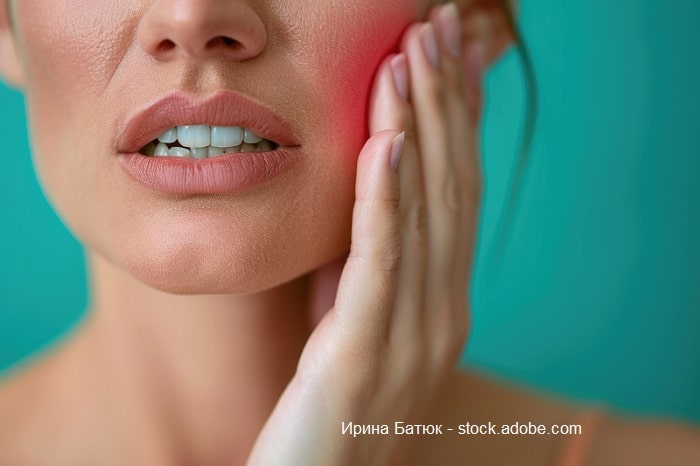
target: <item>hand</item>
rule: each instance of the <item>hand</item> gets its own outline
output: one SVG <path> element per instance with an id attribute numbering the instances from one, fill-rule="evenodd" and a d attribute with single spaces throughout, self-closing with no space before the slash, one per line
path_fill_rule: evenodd
<path id="1" fill-rule="evenodd" d="M 480 190 L 480 179 L 476 151 L 475 125 L 467 108 L 459 47 L 461 34 L 455 6 L 434 9 L 429 23 L 415 24 L 407 30 L 400 53 L 387 58 L 378 71 L 370 105 L 370 138 L 359 155 L 351 250 L 339 280 L 334 305 L 323 316 L 304 349 L 295 374 L 259 436 L 247 464 L 251 465 L 319 465 L 395 464 L 407 450 L 411 436 L 393 436 L 394 422 L 420 423 L 459 358 L 468 332 L 467 292 Z M 341 436 L 342 422 L 360 425 L 387 424 L 391 435 Z M 401 155 L 397 174 L 392 169 L 392 156 Z M 327 295 L 333 280 L 322 291 Z"/>

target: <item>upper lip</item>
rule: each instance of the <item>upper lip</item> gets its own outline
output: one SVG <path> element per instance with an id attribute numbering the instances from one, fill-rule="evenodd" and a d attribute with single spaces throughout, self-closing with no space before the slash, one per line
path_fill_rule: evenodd
<path id="1" fill-rule="evenodd" d="M 160 97 L 123 121 L 119 130 L 117 142 L 119 152 L 126 153 L 138 152 L 169 128 L 186 125 L 235 126 L 247 128 L 262 137 L 282 146 L 298 146 L 292 127 L 280 116 L 263 105 L 235 92 L 221 90 L 207 96 L 196 96 L 180 91 L 172 91 Z"/>

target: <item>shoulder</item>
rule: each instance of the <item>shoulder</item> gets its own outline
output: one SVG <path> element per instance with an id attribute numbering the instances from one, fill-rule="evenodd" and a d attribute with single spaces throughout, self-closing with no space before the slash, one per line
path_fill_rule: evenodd
<path id="1" fill-rule="evenodd" d="M 427 432 L 435 432 L 435 434 L 423 435 L 417 435 L 412 441 L 414 451 L 412 457 L 411 465 L 433 464 L 450 465 L 462 465 L 468 460 L 477 459 L 466 450 L 473 447 L 472 442 L 465 442 L 458 433 L 458 426 L 466 422 L 469 417 L 469 399 L 474 388 L 469 382 L 469 375 L 456 369 L 441 386 L 425 420 L 426 425 L 435 427 L 427 429 Z"/>
<path id="2" fill-rule="evenodd" d="M 61 464 L 62 450 L 70 447 L 80 441 L 80 435 L 86 436 L 84 417 L 88 414 L 83 407 L 85 394 L 79 390 L 81 382 L 75 376 L 73 350 L 74 344 L 66 342 L 48 352 L 42 353 L 0 377 L 0 466 L 11 465 L 30 466 L 52 464 Z"/>
<path id="3" fill-rule="evenodd" d="M 51 362 L 42 360 L 12 370 L 0 378 L 0 465 L 11 464 L 31 465 L 37 464 L 32 456 L 37 451 L 37 427 L 41 425 L 42 416 L 45 409 L 47 400 L 45 387 L 50 385 L 49 378 Z"/>
<path id="4" fill-rule="evenodd" d="M 531 421 L 542 425 L 560 422 L 570 414 L 568 409 L 532 393 L 515 387 L 511 384 L 493 380 L 484 376 L 461 370 L 455 370 L 448 378 L 441 388 L 425 422 L 436 426 L 433 430 L 440 434 L 416 436 L 412 465 L 432 464 L 451 465 L 475 464 L 488 465 L 517 464 L 522 466 L 551 464 L 558 445 L 553 436 L 501 435 L 502 426 Z M 471 430 L 477 425 L 480 431 L 475 434 Z"/>

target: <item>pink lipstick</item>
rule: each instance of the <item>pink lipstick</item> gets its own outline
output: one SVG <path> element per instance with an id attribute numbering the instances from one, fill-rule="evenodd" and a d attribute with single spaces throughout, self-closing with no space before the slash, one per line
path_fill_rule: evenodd
<path id="1" fill-rule="evenodd" d="M 261 104 L 232 91 L 219 91 L 207 96 L 194 96 L 178 91 L 173 91 L 158 99 L 123 122 L 118 132 L 117 146 L 120 164 L 127 174 L 143 186 L 166 194 L 181 195 L 238 193 L 271 181 L 288 170 L 300 158 L 300 146 L 289 124 L 274 112 Z M 234 127 L 243 128 L 270 142 L 265 151 L 229 153 L 209 158 L 197 158 L 148 155 L 144 148 L 156 141 L 166 130 L 188 125 L 208 125 L 214 127 Z"/>

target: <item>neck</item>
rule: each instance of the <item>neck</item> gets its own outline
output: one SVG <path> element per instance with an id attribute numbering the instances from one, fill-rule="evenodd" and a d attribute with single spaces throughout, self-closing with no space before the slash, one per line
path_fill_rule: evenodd
<path id="1" fill-rule="evenodd" d="M 94 336 L 93 361 L 103 375 L 110 406 L 114 406 L 114 424 L 135 455 L 148 456 L 150 463 L 189 464 L 242 464 L 257 435 L 292 376 L 310 330 L 307 323 L 308 282 L 302 278 L 268 291 L 244 296 L 220 295 L 180 296 L 163 293 L 144 285 L 100 257 L 92 256 L 90 260 L 93 310 L 84 332 Z"/>

